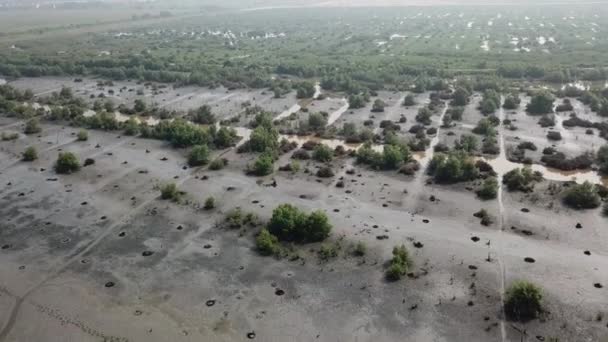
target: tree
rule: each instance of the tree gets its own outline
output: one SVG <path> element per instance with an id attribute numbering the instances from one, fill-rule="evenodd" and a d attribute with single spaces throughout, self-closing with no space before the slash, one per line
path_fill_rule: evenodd
<path id="1" fill-rule="evenodd" d="M 537 318 L 542 311 L 542 300 L 543 296 L 542 291 L 539 287 L 532 283 L 525 281 L 518 281 L 514 283 L 507 289 L 504 307 L 508 318 L 512 320 L 524 322 Z"/>
<path id="2" fill-rule="evenodd" d="M 308 125 L 311 130 L 315 131 L 319 131 L 324 129 L 327 125 L 327 119 L 323 114 L 319 113 L 313 113 L 309 115 L 308 120 Z"/>
<path id="3" fill-rule="evenodd" d="M 431 124 L 431 118 L 432 114 L 431 110 L 426 107 L 423 107 L 419 109 L 418 113 L 415 118 L 417 122 L 419 122 L 427 126 Z"/>
<path id="4" fill-rule="evenodd" d="M 539 172 L 533 172 L 530 168 L 527 167 L 523 168 L 517 168 L 510 171 L 503 175 L 503 184 L 507 185 L 507 189 L 510 191 L 515 191 L 530 192 L 533 190 L 534 184 L 532 183 L 542 180 L 542 174 Z"/>
<path id="5" fill-rule="evenodd" d="M 409 94 L 404 98 L 403 102 L 403 106 L 408 107 L 410 107 L 416 105 L 416 103 L 415 98 L 413 94 Z"/>
<path id="6" fill-rule="evenodd" d="M 376 99 L 373 104 L 372 107 L 371 111 L 374 112 L 384 112 L 385 106 L 386 106 L 385 102 L 380 99 Z"/>
<path id="7" fill-rule="evenodd" d="M 315 90 L 314 84 L 310 82 L 305 81 L 295 85 L 294 87 L 296 90 L 296 97 L 300 99 L 306 98 L 310 98 L 314 96 Z"/>
<path id="8" fill-rule="evenodd" d="M 64 153 L 59 153 L 58 158 L 54 166 L 56 172 L 60 174 L 67 174 L 78 171 L 81 168 L 80 163 L 77 158 L 73 153 L 69 152 L 62 152 Z"/>
<path id="9" fill-rule="evenodd" d="M 305 240 L 313 242 L 325 240 L 329 235 L 331 231 L 332 227 L 326 214 L 322 210 L 317 210 L 310 213 L 306 221 L 306 238 Z"/>
<path id="10" fill-rule="evenodd" d="M 273 151 L 277 151 L 279 144 L 278 137 L 279 139 L 279 134 L 277 130 L 273 127 L 268 127 L 264 125 L 256 127 L 251 134 L 249 142 L 249 147 L 252 151 L 256 152 Z"/>
<path id="11" fill-rule="evenodd" d="M 453 98 L 451 104 L 454 106 L 466 106 L 468 103 L 470 94 L 468 90 L 464 88 L 460 87 L 459 87 L 454 91 Z"/>
<path id="12" fill-rule="evenodd" d="M 207 164 L 209 161 L 209 157 L 210 153 L 207 145 L 196 145 L 191 149 L 188 159 L 188 164 L 191 166 L 201 166 Z"/>
<path id="13" fill-rule="evenodd" d="M 27 121 L 24 129 L 24 133 L 27 134 L 33 134 L 40 133 L 42 129 L 41 130 L 40 124 L 37 118 L 31 118 L 31 119 Z"/>
<path id="14" fill-rule="evenodd" d="M 553 111 L 553 107 L 554 97 L 547 91 L 543 90 L 536 93 L 532 98 L 529 104 L 527 105 L 526 110 L 529 114 L 538 115 L 552 113 Z"/>
<path id="15" fill-rule="evenodd" d="M 570 187 L 566 192 L 564 199 L 565 204 L 576 209 L 591 209 L 596 208 L 601 204 L 601 199 L 595 186 L 589 182 L 586 181 L 582 184 L 577 184 Z"/>
<path id="16" fill-rule="evenodd" d="M 215 115 L 211 112 L 211 107 L 207 105 L 203 105 L 196 110 L 192 112 L 191 113 L 190 115 L 193 122 L 195 122 L 199 124 L 211 125 L 215 123 L 216 121 Z"/>
<path id="17" fill-rule="evenodd" d="M 38 157 L 37 151 L 34 146 L 30 146 L 23 152 L 22 159 L 24 161 L 33 161 L 39 158 Z"/>
<path id="18" fill-rule="evenodd" d="M 314 148 L 313 153 L 313 159 L 314 159 L 320 162 L 328 162 L 332 160 L 334 154 L 333 150 L 326 145 L 322 144 L 319 144 Z"/>
<path id="19" fill-rule="evenodd" d="M 521 100 L 517 94 L 509 94 L 505 99 L 503 104 L 503 108 L 509 110 L 514 110 L 518 108 L 520 104 Z"/>

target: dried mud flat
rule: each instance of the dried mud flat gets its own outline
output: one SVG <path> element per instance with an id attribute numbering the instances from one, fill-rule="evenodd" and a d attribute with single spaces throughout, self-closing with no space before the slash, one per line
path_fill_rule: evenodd
<path id="1" fill-rule="evenodd" d="M 277 172 L 270 178 L 247 177 L 242 170 L 254 155 L 237 155 L 234 150 L 218 151 L 231 162 L 221 171 L 185 168 L 185 153 L 155 141 L 90 130 L 88 142 L 76 142 L 75 128 L 44 124 L 41 136 L 22 136 L 14 141 L 0 143 L 0 327 L 0 341 L 243 341 L 520 341 L 525 330 L 524 340 L 601 341 L 608 333 L 606 314 L 608 303 L 608 231 L 599 211 L 578 212 L 567 209 L 549 196 L 549 180 L 538 185 L 534 196 L 503 192 L 501 201 L 480 202 L 465 186 L 417 185 L 425 176 L 415 178 L 357 168 L 354 174 L 344 172 L 353 166 L 351 158 L 333 161 L 338 174 L 333 180 L 320 182 L 310 174 Z M 370 250 L 364 258 L 345 256 L 321 264 L 313 252 L 317 245 L 303 248 L 297 261 L 259 257 L 253 249 L 253 229 L 241 233 L 217 227 L 227 211 L 237 206 L 266 218 L 279 203 L 292 203 L 306 210 L 324 209 L 335 226 L 331 240 L 343 239 L 345 245 L 363 240 Z M 545 289 L 547 313 L 543 318 L 524 325 L 503 321 L 501 296 L 504 286 L 519 278 L 533 281 Z M 386 283 L 382 265 L 389 259 L 393 245 L 406 244 L 416 261 L 412 276 L 397 283 Z M 82 160 L 93 157 L 96 162 L 73 175 L 57 175 L 51 169 L 59 151 L 72 151 Z M 172 180 L 188 192 L 189 204 L 175 204 L 160 200 L 156 184 Z M 19 155 L 28 145 L 37 147 L 41 158 L 33 163 L 19 162 Z M 486 228 L 472 214 L 484 207 L 498 222 Z M 213 195 L 219 206 L 210 212 L 196 205 Z M 19 128 L 20 122 L 1 117 L 0 128 Z M 334 186 L 339 176 L 344 176 L 344 189 Z M 397 102 L 402 94 L 380 94 Z M 274 177 L 277 187 L 268 186 Z"/>

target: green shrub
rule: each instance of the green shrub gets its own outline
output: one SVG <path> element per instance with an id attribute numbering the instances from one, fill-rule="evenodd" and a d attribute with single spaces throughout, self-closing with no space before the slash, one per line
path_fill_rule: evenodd
<path id="1" fill-rule="evenodd" d="M 19 134 L 17 133 L 10 133 L 2 132 L 1 137 L 2 141 L 8 141 L 15 140 L 19 138 Z"/>
<path id="2" fill-rule="evenodd" d="M 216 207 L 216 203 L 214 197 L 210 196 L 205 201 L 204 205 L 204 209 L 209 210 L 213 209 Z"/>
<path id="3" fill-rule="evenodd" d="M 403 102 L 403 106 L 408 107 L 416 105 L 415 96 L 414 98 L 413 94 L 409 94 L 404 98 Z"/>
<path id="4" fill-rule="evenodd" d="M 37 118 L 32 118 L 27 121 L 24 129 L 24 133 L 27 134 L 33 134 L 40 133 L 42 129 L 41 128 L 40 124 Z"/>
<path id="5" fill-rule="evenodd" d="M 395 281 L 400 280 L 402 276 L 406 275 L 413 264 L 413 262 L 406 247 L 403 245 L 399 246 L 395 246 L 392 251 L 393 257 L 390 262 L 390 266 L 388 268 L 386 272 L 386 278 L 391 281 Z"/>
<path id="6" fill-rule="evenodd" d="M 162 185 L 160 188 L 161 195 L 161 199 L 165 200 L 169 200 L 177 202 L 180 200 L 181 194 L 177 187 L 178 186 L 174 183 L 169 183 Z"/>
<path id="7" fill-rule="evenodd" d="M 219 170 L 224 168 L 228 163 L 228 162 L 226 159 L 222 158 L 218 158 L 216 159 L 215 159 L 210 163 L 209 168 L 211 170 Z"/>
<path id="8" fill-rule="evenodd" d="M 535 115 L 553 113 L 553 107 L 554 97 L 547 91 L 540 91 L 533 96 L 530 102 L 526 107 L 526 111 L 530 114 Z"/>
<path id="9" fill-rule="evenodd" d="M 271 233 L 276 236 L 282 241 L 292 241 L 300 243 L 315 242 L 321 241 L 327 238 L 332 228 L 327 216 L 323 211 L 315 211 L 308 215 L 304 213 L 297 208 L 289 204 L 283 204 L 275 208 L 268 224 L 268 228 Z"/>
<path id="10" fill-rule="evenodd" d="M 77 134 L 77 140 L 80 141 L 87 141 L 88 139 L 88 132 L 85 130 L 80 130 Z"/>
<path id="11" fill-rule="evenodd" d="M 323 144 L 319 144 L 314 148 L 312 158 L 320 162 L 328 162 L 332 160 L 333 158 L 334 152 L 331 148 L 326 145 Z"/>
<path id="12" fill-rule="evenodd" d="M 25 161 L 33 161 L 39 158 L 38 157 L 37 151 L 35 148 L 35 147 L 30 146 L 23 152 L 22 156 L 22 160 Z"/>
<path id="13" fill-rule="evenodd" d="M 505 311 L 508 318 L 512 320 L 525 322 L 537 318 L 542 311 L 542 301 L 543 295 L 541 289 L 532 283 L 525 281 L 518 281 L 514 283 L 507 289 L 505 301 Z"/>
<path id="14" fill-rule="evenodd" d="M 67 174 L 78 171 L 80 168 L 80 163 L 77 158 L 73 153 L 69 152 L 65 152 L 63 153 L 59 153 L 58 158 L 54 166 L 55 171 L 60 174 Z"/>
<path id="15" fill-rule="evenodd" d="M 268 230 L 264 228 L 260 232 L 256 238 L 256 247 L 259 253 L 266 256 L 271 255 L 275 255 L 279 254 L 280 250 L 280 246 L 277 237 L 271 234 Z"/>
<path id="16" fill-rule="evenodd" d="M 517 168 L 510 171 L 503 175 L 503 184 L 507 185 L 507 189 L 510 191 L 532 192 L 535 182 L 541 181 L 543 177 L 541 173 L 532 171 L 530 168 L 525 167 L 523 168 Z"/>
<path id="17" fill-rule="evenodd" d="M 316 174 L 317 177 L 324 178 L 329 178 L 334 176 L 334 173 L 331 167 L 324 166 L 324 167 L 319 168 Z"/>
<path id="18" fill-rule="evenodd" d="M 354 246 L 353 253 L 354 255 L 360 257 L 366 255 L 367 251 L 367 247 L 364 242 L 359 242 Z"/>
<path id="19" fill-rule="evenodd" d="M 188 164 L 193 167 L 198 166 L 206 165 L 209 161 L 209 157 L 210 153 L 209 148 L 205 145 L 197 145 L 192 148 L 189 154 L 188 159 Z"/>
<path id="20" fill-rule="evenodd" d="M 483 183 L 481 188 L 477 190 L 476 195 L 477 193 L 477 196 L 484 200 L 488 200 L 497 198 L 498 188 L 498 182 L 496 178 L 494 177 L 487 177 L 489 178 L 485 179 Z"/>
<path id="21" fill-rule="evenodd" d="M 571 186 L 566 192 L 564 199 L 565 204 L 573 208 L 578 209 L 591 209 L 596 208 L 601 204 L 601 199 L 598 193 L 598 189 L 592 184 L 586 181 L 582 184 L 576 184 Z"/>
<path id="22" fill-rule="evenodd" d="M 265 176 L 271 174 L 274 170 L 274 160 L 272 156 L 268 153 L 264 153 L 258 156 L 258 157 L 250 168 L 249 172 L 257 176 Z"/>
<path id="23" fill-rule="evenodd" d="M 325 244 L 320 247 L 318 254 L 319 258 L 323 261 L 327 261 L 332 258 L 334 258 L 338 256 L 338 252 L 339 246 L 336 244 Z"/>
<path id="24" fill-rule="evenodd" d="M 224 220 L 228 227 L 234 229 L 238 229 L 244 227 L 245 225 L 256 226 L 258 225 L 258 217 L 253 213 L 245 213 L 239 208 L 234 208 L 227 213 Z"/>

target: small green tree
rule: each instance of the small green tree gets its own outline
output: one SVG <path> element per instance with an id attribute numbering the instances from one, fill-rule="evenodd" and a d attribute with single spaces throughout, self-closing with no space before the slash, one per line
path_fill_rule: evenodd
<path id="1" fill-rule="evenodd" d="M 512 320 L 525 322 L 537 318 L 542 311 L 542 301 L 543 295 L 541 289 L 532 283 L 525 281 L 518 281 L 514 283 L 507 289 L 505 303 L 505 311 L 508 318 Z"/>
<path id="2" fill-rule="evenodd" d="M 209 161 L 209 153 L 210 155 L 209 148 L 205 145 L 197 145 L 192 148 L 189 154 L 188 159 L 188 164 L 193 167 L 198 166 L 206 165 Z"/>
<path id="3" fill-rule="evenodd" d="M 59 153 L 58 158 L 54 166 L 56 172 L 60 174 L 67 174 L 75 172 L 79 170 L 81 166 L 77 158 L 73 153 L 69 152 L 65 152 L 63 153 Z"/>
<path id="4" fill-rule="evenodd" d="M 409 94 L 404 98 L 403 102 L 403 106 L 408 107 L 410 107 L 416 105 L 416 103 L 415 98 L 413 94 Z"/>
<path id="5" fill-rule="evenodd" d="M 23 152 L 22 159 L 24 161 L 33 161 L 39 158 L 38 157 L 37 151 L 34 146 L 30 146 Z"/>
<path id="6" fill-rule="evenodd" d="M 77 140 L 80 141 L 87 141 L 88 139 L 88 132 L 85 130 L 80 130 L 77 134 Z"/>
<path id="7" fill-rule="evenodd" d="M 554 97 L 547 91 L 540 91 L 534 95 L 529 103 L 526 108 L 527 112 L 534 115 L 538 115 L 552 113 L 553 111 L 553 107 Z"/>
<path id="8" fill-rule="evenodd" d="M 376 99 L 373 104 L 372 107 L 371 111 L 374 112 L 384 112 L 385 106 L 386 106 L 385 102 L 380 99 Z"/>

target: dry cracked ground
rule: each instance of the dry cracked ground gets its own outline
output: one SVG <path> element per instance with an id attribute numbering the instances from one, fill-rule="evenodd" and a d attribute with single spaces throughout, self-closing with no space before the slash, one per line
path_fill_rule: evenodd
<path id="1" fill-rule="evenodd" d="M 90 131 L 88 142 L 76 141 L 77 128 L 43 124 L 43 133 L 0 144 L 0 341 L 384 341 L 536 341 L 600 341 L 607 337 L 608 285 L 608 224 L 598 211 L 583 212 L 568 210 L 549 194 L 555 182 L 545 181 L 536 186 L 535 196 L 503 192 L 500 201 L 481 202 L 465 185 L 418 185 L 425 176 L 411 177 L 357 167 L 351 175 L 352 159 L 342 158 L 333 162 L 338 175 L 330 180 L 319 180 L 310 173 L 277 173 L 266 178 L 249 177 L 242 171 L 253 156 L 236 154 L 234 150 L 215 151 L 230 161 L 228 167 L 219 171 L 186 167 L 184 153 L 158 141 L 121 136 L 116 133 Z M 259 256 L 254 249 L 255 228 L 236 231 L 222 228 L 220 223 L 231 208 L 240 207 L 267 219 L 279 203 L 291 203 L 306 210 L 324 209 L 334 225 L 331 241 L 340 241 L 344 251 L 326 263 L 316 257 L 317 244 L 300 248 L 298 259 L 286 260 Z M 523 324 L 504 321 L 501 306 L 503 289 L 518 278 L 533 281 L 544 288 L 546 312 L 542 319 Z M 407 245 L 415 261 L 413 274 L 399 282 L 387 283 L 382 273 L 394 245 Z M 96 162 L 71 175 L 57 175 L 52 167 L 60 151 L 72 151 L 82 160 L 92 157 Z M 187 201 L 181 204 L 160 200 L 157 185 L 172 180 L 185 192 Z M 495 217 L 495 224 L 485 228 L 473 214 L 483 206 Z M 33 163 L 20 162 L 20 153 L 28 146 L 36 146 L 41 157 Z M 354 257 L 346 251 L 359 240 L 369 247 L 365 257 Z M 1 117 L 0 129 L 19 129 L 24 122 Z M 210 195 L 216 198 L 217 208 L 205 211 L 200 204 Z M 359 120 L 364 111 L 357 111 L 338 120 Z M 402 98 L 401 94 L 389 94 L 388 104 Z M 335 187 L 338 177 L 344 177 L 345 188 Z M 410 109 L 407 122 L 412 122 L 416 111 Z M 314 170 L 314 162 L 305 167 Z"/>

